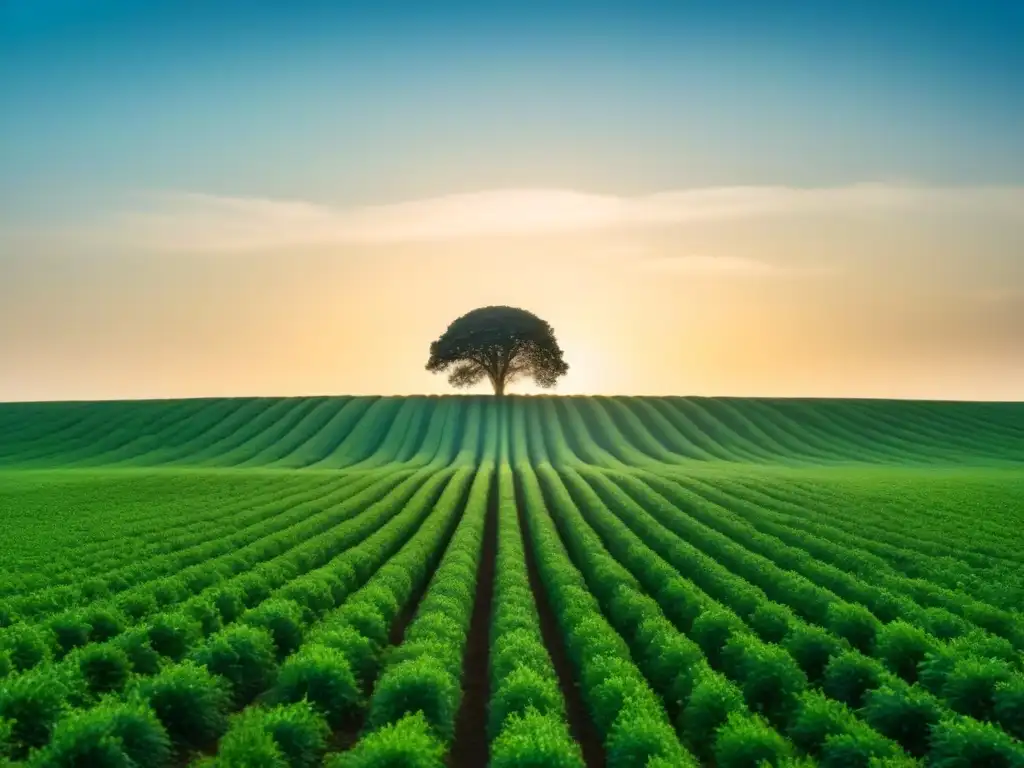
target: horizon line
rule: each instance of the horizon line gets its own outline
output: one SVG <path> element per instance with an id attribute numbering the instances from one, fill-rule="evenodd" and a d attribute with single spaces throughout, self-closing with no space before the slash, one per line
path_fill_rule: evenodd
<path id="1" fill-rule="evenodd" d="M 191 395 L 187 396 L 17 400 L 0 400 L 0 407 L 26 405 L 73 405 L 135 403 L 162 403 L 191 401 L 242 400 L 281 400 L 361 398 L 472 398 L 502 400 L 513 398 L 607 398 L 717 400 L 807 401 L 903 402 L 909 403 L 948 404 L 1024 405 L 1024 399 L 1016 400 L 903 397 L 808 395 L 712 395 L 690 394 L 632 394 L 532 393 L 507 393 L 499 397 L 491 393 L 452 393 L 357 394 L 336 393 L 328 394 L 260 395 Z"/>

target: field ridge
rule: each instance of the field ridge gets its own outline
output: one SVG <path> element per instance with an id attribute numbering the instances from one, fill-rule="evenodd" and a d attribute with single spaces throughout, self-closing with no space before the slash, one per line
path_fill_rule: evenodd
<path id="1" fill-rule="evenodd" d="M 577 459 L 601 466 L 732 462 L 808 466 L 856 463 L 1014 467 L 1024 462 L 1024 404 L 790 399 L 514 396 L 505 399 L 542 412 L 550 427 L 566 435 Z M 458 433 L 470 409 L 487 404 L 488 398 L 473 396 L 416 396 L 412 397 L 242 398 L 120 402 L 0 404 L 0 467 L 241 467 L 333 469 L 372 468 L 397 463 L 425 465 L 432 433 L 452 418 Z"/>

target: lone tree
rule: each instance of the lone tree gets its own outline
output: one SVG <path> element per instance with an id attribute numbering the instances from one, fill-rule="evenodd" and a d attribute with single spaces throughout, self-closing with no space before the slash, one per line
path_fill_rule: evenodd
<path id="1" fill-rule="evenodd" d="M 522 377 L 531 377 L 540 387 L 552 387 L 568 370 L 551 326 L 530 312 L 509 306 L 491 306 L 473 310 L 452 322 L 442 336 L 431 345 L 426 369 L 434 373 L 450 370 L 448 380 L 454 387 L 463 388 L 479 383 L 486 375 L 493 387 L 495 395 L 502 396 L 508 383 Z"/>

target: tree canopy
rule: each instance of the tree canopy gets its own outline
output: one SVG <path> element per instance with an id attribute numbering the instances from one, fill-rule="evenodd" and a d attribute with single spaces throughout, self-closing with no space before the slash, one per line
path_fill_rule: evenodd
<path id="1" fill-rule="evenodd" d="M 509 306 L 490 306 L 473 310 L 453 321 L 441 337 L 432 343 L 426 369 L 434 373 L 449 371 L 448 381 L 456 388 L 474 386 L 487 376 L 498 396 L 503 395 L 507 384 L 524 377 L 532 378 L 540 387 L 551 387 L 569 370 L 553 331 L 548 323 L 530 312 Z"/>

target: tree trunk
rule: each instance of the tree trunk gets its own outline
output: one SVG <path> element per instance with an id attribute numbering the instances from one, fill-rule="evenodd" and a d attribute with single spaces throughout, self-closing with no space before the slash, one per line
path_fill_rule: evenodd
<path id="1" fill-rule="evenodd" d="M 494 392 L 495 396 L 500 397 L 504 396 L 505 382 L 504 378 L 495 378 L 493 380 Z"/>

